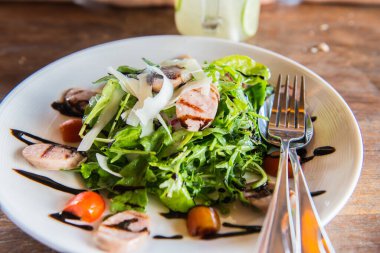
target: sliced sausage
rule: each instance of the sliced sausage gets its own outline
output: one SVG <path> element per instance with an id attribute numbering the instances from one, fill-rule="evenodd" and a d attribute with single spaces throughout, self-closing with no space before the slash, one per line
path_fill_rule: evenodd
<path id="1" fill-rule="evenodd" d="M 27 146 L 22 152 L 25 159 L 35 167 L 38 168 L 52 170 L 59 170 L 63 169 L 67 170 L 76 168 L 82 162 L 87 158 L 80 153 L 75 150 L 74 148 L 61 145 L 48 144 L 42 143 Z"/>
<path id="2" fill-rule="evenodd" d="M 210 84 L 210 90 L 208 93 L 202 92 L 202 88 L 197 88 L 190 90 L 186 92 L 180 97 L 176 103 L 176 115 L 180 122 L 183 127 L 190 131 L 198 131 L 203 129 L 210 125 L 215 117 L 217 111 L 219 100 L 219 94 L 218 90 L 214 84 Z"/>
<path id="3" fill-rule="evenodd" d="M 108 252 L 134 252 L 138 246 L 142 244 L 148 237 L 150 232 L 149 229 L 149 217 L 145 214 L 139 212 L 133 211 L 125 211 L 114 215 L 102 222 L 95 233 L 95 242 L 99 248 Z"/>
<path id="4" fill-rule="evenodd" d="M 191 79 L 192 75 L 187 71 L 183 68 L 173 65 L 175 66 L 165 66 L 160 68 L 164 74 L 168 77 L 173 85 L 174 89 L 175 88 L 185 83 Z M 163 83 L 163 78 L 160 74 L 156 73 L 152 73 L 147 76 L 147 80 L 148 84 L 152 85 L 152 88 L 154 92 L 158 92 L 161 90 Z"/>

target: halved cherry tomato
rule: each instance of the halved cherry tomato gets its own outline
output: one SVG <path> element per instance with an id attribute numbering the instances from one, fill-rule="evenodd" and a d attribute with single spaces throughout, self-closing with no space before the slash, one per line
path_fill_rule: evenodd
<path id="1" fill-rule="evenodd" d="M 62 139 L 66 142 L 77 142 L 81 141 L 81 137 L 79 135 L 80 130 L 82 126 L 82 120 L 80 119 L 69 119 L 61 124 L 59 128 L 62 136 Z"/>
<path id="2" fill-rule="evenodd" d="M 280 153 L 276 151 L 264 157 L 263 162 L 263 167 L 266 172 L 270 175 L 276 177 L 277 177 L 277 173 L 279 164 L 279 159 Z M 290 160 L 288 160 L 288 176 L 289 178 L 293 178 L 293 172 Z"/>
<path id="3" fill-rule="evenodd" d="M 207 235 L 214 234 L 218 232 L 220 228 L 220 220 L 219 216 L 217 212 L 214 208 L 205 206 L 195 206 L 189 210 L 187 217 L 187 226 L 189 234 L 193 236 L 202 236 Z"/>
<path id="4" fill-rule="evenodd" d="M 84 221 L 88 222 L 92 222 L 96 220 L 101 216 L 105 209 L 105 203 L 102 197 L 98 193 L 87 191 L 78 194 L 69 200 L 65 207 L 63 211 L 71 213 L 79 218 Z"/>

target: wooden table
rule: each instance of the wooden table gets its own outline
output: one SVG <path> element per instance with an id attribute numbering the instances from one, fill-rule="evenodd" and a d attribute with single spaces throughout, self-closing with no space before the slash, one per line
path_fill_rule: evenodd
<path id="1" fill-rule="evenodd" d="M 380 21 L 380 8 L 368 6 L 320 5 L 302 5 L 294 7 L 268 6 L 263 7 L 258 35 L 247 42 L 281 53 L 303 64 L 325 78 L 345 99 L 353 111 L 360 125 L 363 137 L 365 153 L 363 169 L 359 183 L 352 197 L 340 213 L 328 224 L 327 229 L 337 252 L 380 252 L 380 155 L 380 35 L 379 27 Z M 0 99 L 22 80 L 48 63 L 77 50 L 108 41 L 137 36 L 157 34 L 177 34 L 173 17 L 173 10 L 169 8 L 149 9 L 131 9 L 97 8 L 88 9 L 70 4 L 56 4 L 38 3 L 32 4 L 10 3 L 0 3 Z M 54 252 L 21 231 L 0 212 L 0 252 Z M 328 43 L 331 52 L 310 53 L 310 48 L 322 42 Z M 330 26 L 327 31 L 323 31 L 326 25 Z"/>

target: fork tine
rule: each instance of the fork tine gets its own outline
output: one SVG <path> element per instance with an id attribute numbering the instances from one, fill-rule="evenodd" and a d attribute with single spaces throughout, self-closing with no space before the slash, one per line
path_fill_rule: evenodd
<path id="1" fill-rule="evenodd" d="M 295 128 L 297 123 L 297 116 L 298 116 L 296 112 L 297 110 L 296 104 L 297 84 L 297 76 L 295 76 L 294 79 L 293 90 L 292 95 L 289 101 L 289 105 L 288 120 L 288 127 L 291 128 Z"/>
<path id="2" fill-rule="evenodd" d="M 277 127 L 278 116 L 279 108 L 279 101 L 278 101 L 280 97 L 279 95 L 280 93 L 281 80 L 282 78 L 281 73 L 278 78 L 277 87 L 276 86 L 275 96 L 273 102 L 269 124 L 269 128 L 276 127 Z"/>
<path id="3" fill-rule="evenodd" d="M 281 128 L 286 128 L 287 124 L 288 105 L 288 96 L 289 88 L 288 90 L 289 84 L 289 75 L 287 75 L 285 83 L 285 87 L 282 89 L 280 89 L 280 94 L 279 101 L 280 105 L 279 110 L 280 115 L 278 120 L 278 124 L 277 125 Z"/>
<path id="4" fill-rule="evenodd" d="M 303 75 L 301 78 L 301 84 L 300 91 L 297 103 L 298 110 L 297 115 L 297 128 L 302 129 L 306 128 L 305 127 L 305 87 L 305 79 Z"/>

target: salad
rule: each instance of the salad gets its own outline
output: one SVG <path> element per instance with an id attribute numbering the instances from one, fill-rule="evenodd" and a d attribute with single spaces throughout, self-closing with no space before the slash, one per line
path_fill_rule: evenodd
<path id="1" fill-rule="evenodd" d="M 268 68 L 247 56 L 231 55 L 201 65 L 193 58 L 184 56 L 164 61 L 158 64 L 142 58 L 147 67 L 140 69 L 129 66 L 109 67 L 107 75 L 94 82 L 99 89 L 92 91 L 72 88 L 64 93 L 63 101 L 52 103 L 53 108 L 64 114 L 79 118 L 69 120 L 61 125 L 60 130 L 65 141 L 70 142 L 81 141 L 77 149 L 38 138 L 34 138 L 42 143 L 35 144 L 23 140 L 28 146 L 23 151 L 23 155 L 34 167 L 56 170 L 71 170 L 81 175 L 89 191 L 80 191 L 66 187 L 66 192 L 79 193 L 71 199 L 61 213 L 52 217 L 61 220 L 68 218 L 92 223 L 101 217 L 106 207 L 103 197 L 109 199 L 109 216 L 100 224 L 96 232 L 96 244 L 104 250 L 113 251 L 131 250 L 133 244 L 149 235 L 149 217 L 145 212 L 150 198 L 156 198 L 172 212 L 185 215 L 190 236 L 208 236 L 216 233 L 220 227 L 218 212 L 228 214 L 230 204 L 237 201 L 264 209 L 269 203 L 273 185 L 268 184 L 268 177 L 262 166 L 268 148 L 261 138 L 258 128 L 258 111 L 272 88 L 268 84 L 270 73 Z M 37 137 L 14 129 L 13 134 L 21 140 L 22 133 L 32 138 Z M 247 233 L 258 229 L 249 227 Z"/>
<path id="2" fill-rule="evenodd" d="M 112 213 L 130 210 L 145 211 L 149 194 L 158 197 L 163 204 L 173 211 L 186 212 L 195 205 L 218 206 L 226 212 L 226 205 L 237 199 L 246 202 L 243 192 L 246 188 L 248 178 L 254 175 L 258 178 L 250 184 L 250 188 L 258 188 L 267 182 L 267 176 L 261 166 L 266 147 L 262 142 L 257 127 L 258 110 L 265 100 L 268 80 L 270 74 L 267 67 L 246 56 L 232 55 L 212 62 L 201 67 L 194 59 L 188 58 L 166 61 L 159 65 L 146 60 L 147 65 L 146 69 L 137 69 L 127 66 L 121 66 L 116 70 L 109 68 L 110 74 L 100 79 L 95 83 L 105 85 L 101 93 L 92 98 L 84 113 L 83 126 L 80 132 L 83 138 L 78 150 L 87 152 L 87 159 L 79 168 L 88 188 L 95 190 L 105 190 L 109 193 Z M 191 75 L 187 82 L 174 90 L 170 78 L 159 69 L 164 67 L 179 66 L 180 75 Z M 160 90 L 150 85 L 148 79 L 159 75 L 163 76 Z M 184 109 L 188 109 L 185 115 L 193 119 L 181 121 Z M 132 191 L 122 191 L 132 187 L 142 187 Z M 207 102 L 218 97 L 216 105 Z M 204 122 L 194 121 L 196 117 L 201 118 Z M 212 113 L 203 119 L 204 114 Z M 183 97 L 190 97 L 184 102 Z"/>

